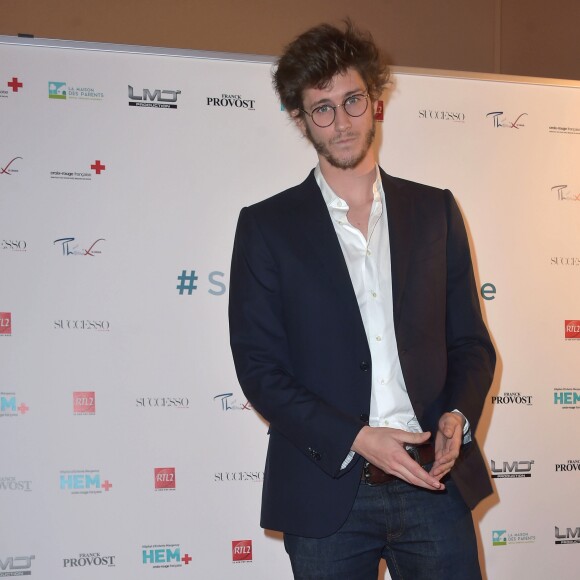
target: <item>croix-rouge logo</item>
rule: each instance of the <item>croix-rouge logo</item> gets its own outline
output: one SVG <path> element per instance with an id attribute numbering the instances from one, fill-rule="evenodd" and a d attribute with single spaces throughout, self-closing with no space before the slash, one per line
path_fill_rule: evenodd
<path id="1" fill-rule="evenodd" d="M 525 126 L 523 120 L 524 117 L 528 115 L 527 113 L 522 113 L 515 118 L 515 120 L 510 120 L 505 116 L 503 111 L 495 111 L 487 114 L 486 117 L 492 119 L 494 128 L 498 128 L 519 129 Z"/>
<path id="2" fill-rule="evenodd" d="M 19 81 L 20 80 L 16 77 L 12 77 L 12 78 L 8 83 L 7 81 L 7 86 L 12 89 L 12 92 L 19 92 L 19 88 L 23 88 L 23 83 Z"/>
<path id="3" fill-rule="evenodd" d="M 73 394 L 73 410 L 75 415 L 94 415 L 96 407 L 95 391 L 75 391 Z"/>
<path id="4" fill-rule="evenodd" d="M 175 490 L 176 486 L 175 471 L 175 467 L 167 467 L 165 468 L 154 468 L 155 484 L 155 490 Z"/>
<path id="5" fill-rule="evenodd" d="M 252 562 L 252 540 L 237 540 L 232 542 L 232 560 L 234 563 L 243 562 Z"/>
<path id="6" fill-rule="evenodd" d="M 565 320 L 565 340 L 580 340 L 580 320 Z"/>
<path id="7" fill-rule="evenodd" d="M 88 168 L 78 171 L 51 171 L 50 174 L 51 179 L 61 179 L 81 181 L 90 181 L 93 177 L 93 172 L 97 175 L 101 175 L 102 172 L 106 170 L 106 166 L 97 158 L 90 166 L 90 172 Z"/>
<path id="8" fill-rule="evenodd" d="M 10 160 L 4 167 L 0 166 L 0 174 L 3 175 L 11 175 L 15 173 L 18 173 L 18 169 L 14 168 L 13 166 L 14 162 L 18 160 L 22 160 L 23 158 L 19 156 L 17 156 Z"/>

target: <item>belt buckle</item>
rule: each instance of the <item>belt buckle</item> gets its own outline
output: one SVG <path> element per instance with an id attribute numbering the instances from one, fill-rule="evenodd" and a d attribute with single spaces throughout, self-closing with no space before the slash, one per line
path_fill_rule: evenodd
<path id="1" fill-rule="evenodd" d="M 412 445 L 405 445 L 405 449 L 411 458 L 414 459 L 417 463 L 421 464 L 421 460 L 419 451 L 417 447 Z"/>

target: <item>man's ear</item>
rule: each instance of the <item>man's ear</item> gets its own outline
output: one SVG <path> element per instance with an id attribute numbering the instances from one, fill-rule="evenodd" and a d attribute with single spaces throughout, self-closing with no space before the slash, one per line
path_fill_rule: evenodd
<path id="1" fill-rule="evenodd" d="M 290 116 L 304 137 L 306 134 L 306 127 L 304 118 L 303 113 L 298 109 L 296 109 L 290 113 Z"/>

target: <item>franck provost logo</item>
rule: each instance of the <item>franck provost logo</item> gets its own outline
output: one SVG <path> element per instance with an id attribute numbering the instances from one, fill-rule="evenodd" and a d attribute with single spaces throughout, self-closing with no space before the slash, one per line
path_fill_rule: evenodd
<path id="1" fill-rule="evenodd" d="M 534 543 L 536 538 L 534 535 L 531 535 L 527 532 L 512 532 L 505 530 L 492 530 L 492 544 L 494 547 L 521 544 L 527 544 Z"/>
<path id="2" fill-rule="evenodd" d="M 31 488 L 32 480 L 24 480 L 14 477 L 8 476 L 0 477 L 0 492 L 30 492 Z"/>
<path id="3" fill-rule="evenodd" d="M 78 568 L 101 567 L 115 567 L 115 560 L 116 556 L 109 555 L 107 556 L 103 556 L 98 552 L 91 552 L 87 553 L 81 553 L 77 556 L 63 559 L 63 568 Z"/>
<path id="4" fill-rule="evenodd" d="M 177 97 L 181 94 L 181 90 L 153 89 L 146 88 L 142 90 L 135 89 L 130 85 L 128 85 L 129 106 L 154 108 L 177 109 Z"/>
<path id="5" fill-rule="evenodd" d="M 519 392 L 508 392 L 503 394 L 491 397 L 492 404 L 497 405 L 518 405 L 530 406 L 533 404 L 532 399 L 533 399 L 532 395 L 526 395 Z"/>
<path id="6" fill-rule="evenodd" d="M 156 569 L 165 568 L 178 568 L 189 564 L 192 559 L 187 553 L 182 554 L 182 550 L 179 544 L 162 544 L 158 545 L 142 545 L 142 564 L 147 565 L 152 568 Z"/>
<path id="7" fill-rule="evenodd" d="M 73 393 L 73 411 L 75 415 L 95 415 L 96 409 L 96 400 L 94 391 L 77 391 Z"/>
<path id="8" fill-rule="evenodd" d="M 580 388 L 572 387 L 558 387 L 554 389 L 553 398 L 553 404 L 567 410 L 580 410 Z"/>
<path id="9" fill-rule="evenodd" d="M 252 552 L 252 540 L 236 540 L 232 542 L 232 561 L 235 563 L 248 563 L 252 562 L 253 555 Z"/>
<path id="10" fill-rule="evenodd" d="M 565 320 L 565 340 L 580 340 L 580 320 Z"/>
<path id="11" fill-rule="evenodd" d="M 491 119 L 494 128 L 515 129 L 520 129 L 525 127 L 524 121 L 528 114 L 524 112 L 516 115 L 508 115 L 501 111 L 495 111 L 487 114 L 486 117 Z"/>
<path id="12" fill-rule="evenodd" d="M 518 461 L 510 461 L 497 462 L 492 459 L 491 462 L 491 474 L 492 478 L 531 478 L 532 465 L 534 464 L 534 460 Z"/>
<path id="13" fill-rule="evenodd" d="M 73 100 L 80 100 L 101 101 L 104 97 L 104 93 L 89 86 L 84 86 L 58 81 L 49 81 L 48 86 L 48 98 L 53 99 L 66 100 L 67 98 Z"/>
<path id="14" fill-rule="evenodd" d="M 223 94 L 218 97 L 207 97 L 206 102 L 207 106 L 219 107 L 224 108 L 242 109 L 251 111 L 255 111 L 255 99 L 244 98 L 240 95 L 236 94 Z"/>
<path id="15" fill-rule="evenodd" d="M 91 181 L 95 175 L 99 177 L 106 168 L 106 166 L 99 160 L 95 160 L 93 163 L 89 164 L 86 168 L 74 170 L 59 170 L 50 172 L 50 179 L 60 179 L 82 181 Z"/>
<path id="16" fill-rule="evenodd" d="M 0 577 L 7 577 L 28 576 L 32 576 L 32 562 L 35 558 L 35 555 L 23 556 L 8 556 L 0 555 Z"/>
<path id="17" fill-rule="evenodd" d="M 555 472 L 575 472 L 580 474 L 580 459 L 570 459 L 565 463 L 555 464 Z M 1 481 L 0 484 L 1 486 Z"/>
<path id="18" fill-rule="evenodd" d="M 7 417 L 17 417 L 25 414 L 31 409 L 23 402 L 19 402 L 15 392 L 0 392 L 0 418 Z"/>
<path id="19" fill-rule="evenodd" d="M 102 478 L 100 470 L 68 470 L 60 472 L 60 490 L 69 492 L 73 495 L 79 495 L 100 494 L 104 492 L 109 492 L 113 486 L 109 480 Z"/>

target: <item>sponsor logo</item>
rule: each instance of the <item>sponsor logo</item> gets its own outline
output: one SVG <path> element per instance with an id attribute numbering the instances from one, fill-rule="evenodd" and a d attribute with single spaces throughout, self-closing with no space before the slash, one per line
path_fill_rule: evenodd
<path id="1" fill-rule="evenodd" d="M 264 471 L 258 471 L 253 472 L 247 471 L 231 471 L 229 472 L 218 472 L 214 473 L 214 482 L 245 482 L 262 483 L 264 478 Z"/>
<path id="2" fill-rule="evenodd" d="M 25 240 L 0 240 L 0 249 L 4 251 L 8 251 L 25 252 L 27 251 L 27 244 Z"/>
<path id="3" fill-rule="evenodd" d="M 572 127 L 553 125 L 555 126 L 549 126 L 549 132 L 554 133 L 572 135 L 580 135 L 580 127 Z"/>
<path id="4" fill-rule="evenodd" d="M 16 77 L 12 77 L 10 81 L 7 82 L 7 87 L 9 88 L 9 92 L 18 93 L 20 89 L 24 88 L 23 87 L 23 83 Z"/>
<path id="5" fill-rule="evenodd" d="M 580 320 L 565 320 L 565 340 L 580 340 Z"/>
<path id="6" fill-rule="evenodd" d="M 237 540 L 232 542 L 232 562 L 237 563 L 248 563 L 252 562 L 252 540 Z"/>
<path id="7" fill-rule="evenodd" d="M 176 277 L 179 283 L 176 287 L 178 291 L 179 295 L 192 295 L 194 291 L 198 289 L 196 282 L 200 278 L 196 274 L 196 270 L 190 270 L 188 274 L 187 270 L 186 270 L 182 270 L 181 274 Z M 211 271 L 208 277 L 209 284 L 215 287 L 208 290 L 208 293 L 215 296 L 220 296 L 225 294 L 226 290 L 226 285 L 219 279 L 224 277 L 224 272 L 218 271 Z"/>
<path id="8" fill-rule="evenodd" d="M 180 544 L 161 544 L 159 545 L 142 545 L 142 564 L 147 564 L 154 568 L 178 568 L 190 563 L 193 559 L 186 553 L 182 555 Z"/>
<path id="9" fill-rule="evenodd" d="M 60 246 L 61 247 L 63 256 L 87 256 L 94 257 L 97 255 L 102 254 L 102 242 L 107 241 L 103 238 L 97 239 L 90 244 L 86 244 L 87 248 L 80 247 L 75 238 L 73 237 L 64 237 L 53 241 L 53 245 Z"/>
<path id="10" fill-rule="evenodd" d="M 491 119 L 493 123 L 493 128 L 519 129 L 525 126 L 524 122 L 524 118 L 529 114 L 525 113 L 522 113 L 514 117 L 510 117 L 510 119 L 505 115 L 503 111 L 495 111 L 487 114 L 486 117 Z"/>
<path id="11" fill-rule="evenodd" d="M 558 201 L 580 201 L 580 192 L 574 191 L 567 188 L 569 187 L 567 184 L 552 186 L 551 191 L 556 193 Z"/>
<path id="12" fill-rule="evenodd" d="M 555 544 L 559 545 L 568 544 L 580 544 L 580 526 L 573 529 L 569 527 L 565 529 L 555 526 Z"/>
<path id="13" fill-rule="evenodd" d="M 531 406 L 533 403 L 532 398 L 533 400 L 533 395 L 523 395 L 518 392 L 511 392 L 509 393 L 505 393 L 501 395 L 493 396 L 492 395 L 491 400 L 492 404 L 509 405 L 522 405 Z"/>
<path id="14" fill-rule="evenodd" d="M 483 299 L 489 301 L 494 300 L 497 290 L 495 285 L 491 283 L 484 283 L 481 287 L 480 292 Z"/>
<path id="15" fill-rule="evenodd" d="M 555 472 L 580 472 L 580 459 L 570 459 L 565 463 L 555 464 Z"/>
<path id="16" fill-rule="evenodd" d="M 553 401 L 554 405 L 560 406 L 560 408 L 569 410 L 580 409 L 580 388 L 570 387 L 558 387 L 554 388 Z"/>
<path id="17" fill-rule="evenodd" d="M 550 265 L 573 266 L 580 266 L 580 257 L 550 257 Z"/>
<path id="18" fill-rule="evenodd" d="M 100 160 L 96 160 L 90 164 L 90 169 L 77 170 L 55 171 L 50 171 L 50 179 L 60 179 L 80 181 L 91 181 L 93 178 L 93 174 L 100 175 L 107 168 Z"/>
<path id="19" fill-rule="evenodd" d="M 374 116 L 375 120 L 379 122 L 383 122 L 384 120 L 384 103 L 382 100 L 378 100 L 377 102 L 375 115 Z"/>
<path id="20" fill-rule="evenodd" d="M 0 166 L 0 175 L 12 175 L 19 172 L 17 168 L 17 161 L 23 159 L 22 157 L 18 156 L 11 159 L 8 163 L 3 166 Z"/>
<path id="21" fill-rule="evenodd" d="M 77 391 L 73 393 L 73 411 L 75 415 L 95 415 L 95 408 L 96 404 L 95 393 L 94 391 Z"/>
<path id="22" fill-rule="evenodd" d="M 531 477 L 532 466 L 535 462 L 534 460 L 520 461 L 515 461 L 511 462 L 503 461 L 502 465 L 496 464 L 495 460 L 491 459 L 491 474 L 492 478 L 527 478 Z"/>
<path id="23" fill-rule="evenodd" d="M 131 85 L 128 85 L 129 106 L 156 108 L 176 109 L 178 95 L 181 94 L 181 90 L 149 89 L 143 89 L 142 92 L 136 91 L 134 89 Z"/>
<path id="24" fill-rule="evenodd" d="M 0 336 L 11 336 L 12 332 L 12 321 L 10 312 L 0 312 Z"/>
<path id="25" fill-rule="evenodd" d="M 28 492 L 32 491 L 31 488 L 32 480 L 21 480 L 14 477 L 7 476 L 5 477 L 0 477 L 0 492 L 5 491 L 21 491 Z"/>
<path id="26" fill-rule="evenodd" d="M 63 568 L 72 567 L 83 567 L 100 566 L 115 567 L 115 560 L 116 556 L 103 556 L 97 552 L 95 553 L 81 553 L 75 557 L 63 559 Z"/>
<path id="27" fill-rule="evenodd" d="M 98 101 L 103 100 L 105 94 L 91 87 L 74 85 L 70 85 L 66 82 L 49 81 L 48 86 L 48 97 L 51 99 L 58 99 L 62 100 L 71 99 Z"/>
<path id="28" fill-rule="evenodd" d="M 32 575 L 32 562 L 35 558 L 34 554 L 29 556 L 16 556 L 0 557 L 0 577 L 27 576 Z"/>
<path id="29" fill-rule="evenodd" d="M 5 417 L 15 417 L 26 414 L 31 409 L 24 402 L 18 403 L 16 393 L 12 392 L 0 392 L 0 418 Z"/>
<path id="30" fill-rule="evenodd" d="M 60 489 L 64 491 L 68 491 L 73 495 L 77 495 L 100 494 L 104 491 L 108 493 L 113 486 L 110 481 L 101 477 L 100 470 L 66 470 L 60 472 Z"/>
<path id="31" fill-rule="evenodd" d="M 62 319 L 54 321 L 53 326 L 55 330 L 78 330 L 108 332 L 110 329 L 110 324 L 108 321 L 100 320 L 65 320 Z"/>
<path id="32" fill-rule="evenodd" d="M 154 468 L 155 490 L 157 491 L 161 490 L 165 491 L 170 490 L 176 490 L 175 467 L 167 467 L 165 468 Z"/>
<path id="33" fill-rule="evenodd" d="M 254 103 L 255 105 L 255 99 L 245 99 L 239 95 L 223 94 L 219 97 L 206 97 L 206 105 L 209 106 L 228 108 L 251 110 L 251 111 L 255 110 Z"/>
<path id="34" fill-rule="evenodd" d="M 252 410 L 252 406 L 247 400 L 243 403 L 238 402 L 236 398 L 233 395 L 233 393 L 223 393 L 213 397 L 214 401 L 220 402 L 219 403 L 222 411 L 235 411 Z"/>
<path id="35" fill-rule="evenodd" d="M 510 532 L 507 530 L 492 530 L 492 544 L 494 547 L 518 544 L 527 544 L 535 542 L 536 537 L 526 532 Z"/>
<path id="36" fill-rule="evenodd" d="M 457 123 L 465 123 L 465 114 L 461 112 L 454 112 L 442 110 L 431 110 L 423 109 L 419 111 L 419 119 L 426 119 L 444 121 L 449 121 Z"/>
<path id="37" fill-rule="evenodd" d="M 143 408 L 148 407 L 159 408 L 159 407 L 175 409 L 189 409 L 189 399 L 185 397 L 142 397 L 136 399 L 136 406 Z"/>

